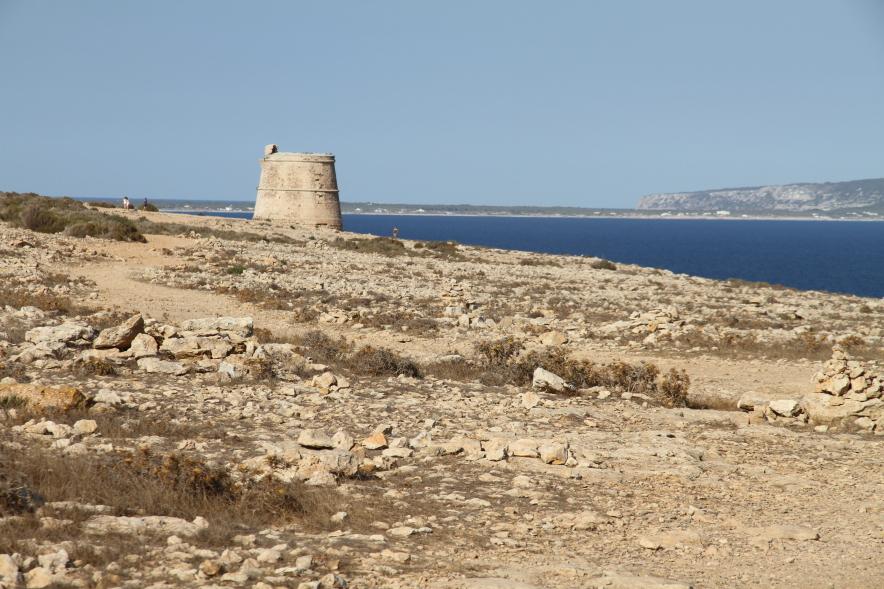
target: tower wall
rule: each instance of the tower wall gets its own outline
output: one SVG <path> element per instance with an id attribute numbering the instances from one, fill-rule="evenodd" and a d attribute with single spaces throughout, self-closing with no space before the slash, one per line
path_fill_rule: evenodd
<path id="1" fill-rule="evenodd" d="M 342 229 L 342 223 L 335 167 L 335 157 L 329 154 L 275 152 L 275 146 L 270 146 L 261 162 L 261 171 L 253 219 L 281 220 L 294 224 L 316 227 L 322 226 L 338 229 Z"/>

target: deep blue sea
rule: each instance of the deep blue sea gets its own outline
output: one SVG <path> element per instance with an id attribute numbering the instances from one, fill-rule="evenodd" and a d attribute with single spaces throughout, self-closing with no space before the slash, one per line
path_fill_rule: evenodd
<path id="1" fill-rule="evenodd" d="M 453 240 L 460 243 L 546 253 L 596 256 L 620 262 L 667 269 L 675 272 L 720 279 L 735 278 L 773 283 L 800 289 L 831 291 L 873 297 L 884 297 L 884 222 L 744 220 L 704 220 L 596 218 L 384 215 L 345 215 L 344 228 L 349 231 L 389 237 L 393 226 L 399 227 L 401 238 L 420 240 Z M 212 213 L 217 215 L 250 218 L 250 213 Z"/>

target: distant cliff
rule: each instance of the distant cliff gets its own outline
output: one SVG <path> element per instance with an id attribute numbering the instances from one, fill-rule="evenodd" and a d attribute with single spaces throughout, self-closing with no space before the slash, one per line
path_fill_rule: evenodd
<path id="1" fill-rule="evenodd" d="M 732 211 L 775 211 L 792 212 L 850 210 L 884 210 L 884 178 L 828 183 L 807 183 L 719 189 L 691 192 L 651 194 L 641 198 L 636 208 L 642 210 L 707 211 L 725 210 Z"/>

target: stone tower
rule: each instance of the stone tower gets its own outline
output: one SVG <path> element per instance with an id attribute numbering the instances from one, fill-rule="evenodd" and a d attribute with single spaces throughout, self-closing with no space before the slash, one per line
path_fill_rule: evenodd
<path id="1" fill-rule="evenodd" d="M 311 227 L 326 227 L 341 230 L 342 222 L 335 170 L 335 158 L 332 154 L 279 152 L 276 145 L 267 145 L 261 161 L 261 171 L 253 219 L 278 220 Z"/>

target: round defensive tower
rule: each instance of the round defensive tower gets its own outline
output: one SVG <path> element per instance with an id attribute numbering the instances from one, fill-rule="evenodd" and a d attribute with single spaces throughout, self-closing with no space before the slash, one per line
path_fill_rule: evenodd
<path id="1" fill-rule="evenodd" d="M 279 152 L 276 145 L 268 145 L 261 163 L 261 170 L 253 219 L 281 220 L 295 224 L 313 227 L 326 227 L 341 230 L 342 221 L 336 176 L 334 155 L 325 153 L 309 153 Z"/>

